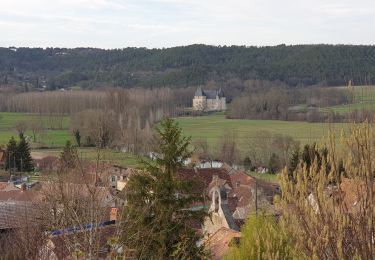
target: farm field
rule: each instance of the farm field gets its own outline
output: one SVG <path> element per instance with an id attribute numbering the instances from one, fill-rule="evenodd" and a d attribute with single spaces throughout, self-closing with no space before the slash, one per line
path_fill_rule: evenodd
<path id="1" fill-rule="evenodd" d="M 17 133 L 15 129 L 16 125 L 20 122 L 29 123 L 34 120 L 37 121 L 41 121 L 43 125 L 46 129 L 44 132 L 37 136 L 37 144 L 33 144 L 39 146 L 57 147 L 61 147 L 65 144 L 67 140 L 71 140 L 72 138 L 69 132 L 70 122 L 70 116 L 43 115 L 22 113 L 14 113 L 0 112 L 0 145 L 6 144 L 12 136 L 17 137 Z M 31 136 L 32 134 L 30 130 L 26 130 L 26 136 Z"/>
<path id="2" fill-rule="evenodd" d="M 186 136 L 192 136 L 193 141 L 200 139 L 207 140 L 210 146 L 215 149 L 226 132 L 233 132 L 239 145 L 240 151 L 247 151 L 249 148 L 249 140 L 258 138 L 260 134 L 264 137 L 270 136 L 271 137 L 276 134 L 288 135 L 299 141 L 303 144 L 321 141 L 323 137 L 327 136 L 330 129 L 338 135 L 342 129 L 346 129 L 349 125 L 342 123 L 329 124 L 327 123 L 314 123 L 271 120 L 246 120 L 226 119 L 224 113 L 218 113 L 205 116 L 197 117 L 176 118 L 183 131 Z M 18 137 L 15 128 L 17 122 L 38 119 L 43 121 L 48 128 L 48 123 L 51 129 L 45 131 L 39 138 L 38 143 L 32 143 L 33 153 L 47 153 L 51 155 L 58 155 L 67 140 L 74 141 L 69 129 L 70 120 L 67 116 L 54 121 L 49 116 L 43 116 L 31 114 L 19 113 L 0 113 L 0 145 L 5 145 L 11 136 Z M 136 165 L 137 161 L 134 156 L 111 150 L 108 150 L 103 153 L 103 160 L 112 160 L 114 163 L 122 165 Z M 96 157 L 96 150 L 92 148 L 79 149 L 81 154 L 84 159 L 94 160 Z M 31 132 L 27 130 L 26 135 L 31 136 Z M 37 149 L 43 146 L 51 149 Z"/>
<path id="3" fill-rule="evenodd" d="M 327 134 L 330 129 L 337 133 L 343 129 L 347 128 L 347 124 L 343 123 L 315 123 L 288 121 L 272 120 L 253 120 L 227 119 L 223 113 L 210 114 L 210 115 L 197 117 L 182 117 L 176 119 L 179 124 L 182 128 L 185 135 L 190 136 L 194 139 L 205 139 L 212 144 L 217 143 L 227 131 L 234 131 L 237 139 L 242 140 L 250 138 L 256 138 L 259 133 L 281 134 L 288 135 L 304 143 L 309 142 L 320 141 L 323 136 L 327 136 Z M 0 144 L 6 144 L 11 136 L 17 136 L 15 129 L 17 122 L 22 121 L 28 121 L 36 118 L 40 118 L 51 125 L 57 126 L 57 122 L 48 121 L 50 116 L 44 116 L 21 113 L 0 113 Z M 62 129 L 50 129 L 41 135 L 39 142 L 49 147 L 61 147 L 65 144 L 67 140 L 72 140 L 72 136 L 69 130 L 70 118 L 67 116 L 63 118 Z M 25 133 L 31 135 L 30 130 Z"/>
<path id="4" fill-rule="evenodd" d="M 231 131 L 235 133 L 236 137 L 240 144 L 245 145 L 246 140 L 257 137 L 260 133 L 273 135 L 276 134 L 288 135 L 303 143 L 319 142 L 324 137 L 328 136 L 329 131 L 339 134 L 342 129 L 347 129 L 349 124 L 341 123 L 313 123 L 275 120 L 252 120 L 226 119 L 224 115 L 220 114 L 208 115 L 210 116 L 177 118 L 177 120 L 182 128 L 185 135 L 192 136 L 192 140 L 202 139 L 206 139 L 209 144 L 217 144 L 226 132 Z"/>
<path id="5" fill-rule="evenodd" d="M 350 104 L 341 105 L 329 107 L 326 107 L 319 109 L 323 112 L 330 112 L 330 111 L 343 114 L 348 113 L 354 110 L 374 110 L 375 108 L 375 86 L 353 86 L 351 92 L 352 90 L 353 96 L 353 102 Z M 348 90 L 348 86 L 344 86 L 340 87 L 336 88 Z"/>
<path id="6" fill-rule="evenodd" d="M 343 105 L 334 106 L 330 107 L 322 108 L 319 110 L 323 112 L 328 112 L 333 111 L 331 112 L 343 114 L 348 113 L 355 110 L 374 110 L 375 108 L 375 102 L 368 102 L 370 101 L 366 102 L 358 103 Z"/>

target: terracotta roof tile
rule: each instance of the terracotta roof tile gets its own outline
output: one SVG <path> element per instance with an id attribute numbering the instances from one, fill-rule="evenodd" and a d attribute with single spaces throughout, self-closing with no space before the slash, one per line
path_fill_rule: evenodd
<path id="1" fill-rule="evenodd" d="M 231 241 L 236 238 L 240 238 L 241 237 L 241 233 L 237 231 L 223 227 L 222 227 L 207 239 L 206 244 L 210 250 L 212 259 L 216 260 L 221 259 L 223 258 L 230 248 L 231 244 Z"/>
<path id="2" fill-rule="evenodd" d="M 33 202 L 40 201 L 42 198 L 41 194 L 38 192 L 26 190 L 27 191 L 15 190 L 11 190 L 7 191 L 0 191 L 0 201 L 6 201 Z"/>

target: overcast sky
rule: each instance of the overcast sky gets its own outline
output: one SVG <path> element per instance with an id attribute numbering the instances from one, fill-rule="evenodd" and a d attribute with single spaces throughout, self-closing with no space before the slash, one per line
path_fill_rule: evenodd
<path id="1" fill-rule="evenodd" d="M 144 47 L 155 48 L 177 46 L 199 43 L 218 45 L 264 45 L 325 43 L 340 44 L 375 44 L 375 0 L 213 0 L 0 0 L 0 46 L 59 47 L 99 47 L 103 48 Z"/>

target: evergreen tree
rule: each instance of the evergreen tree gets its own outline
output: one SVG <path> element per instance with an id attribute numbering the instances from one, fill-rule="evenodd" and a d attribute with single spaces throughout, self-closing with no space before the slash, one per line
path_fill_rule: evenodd
<path id="1" fill-rule="evenodd" d="M 73 131 L 74 136 L 78 146 L 79 148 L 81 145 L 81 135 L 80 130 L 77 129 Z"/>
<path id="2" fill-rule="evenodd" d="M 143 171 L 132 175 L 126 187 L 127 203 L 124 210 L 124 227 L 122 239 L 126 249 L 135 249 L 139 259 L 201 259 L 205 254 L 203 247 L 196 245 L 201 237 L 192 227 L 193 222 L 200 227 L 206 215 L 204 209 L 193 209 L 194 203 L 203 203 L 203 196 L 192 191 L 196 184 L 191 180 L 184 180 L 178 178 L 177 171 L 182 166 L 182 162 L 192 154 L 187 150 L 191 139 L 182 136 L 181 129 L 172 119 L 164 119 L 157 130 L 158 141 L 154 148 L 157 158 L 153 161 L 142 161 Z"/>
<path id="3" fill-rule="evenodd" d="M 76 148 L 72 145 L 70 141 L 67 141 L 60 156 L 61 166 L 64 169 L 73 169 L 76 165 L 78 161 L 78 152 Z"/>
<path id="4" fill-rule="evenodd" d="M 246 158 L 245 156 L 244 163 L 244 167 L 246 171 L 247 171 L 251 170 L 252 166 L 252 162 L 250 158 L 247 156 Z"/>
<path id="5" fill-rule="evenodd" d="M 6 148 L 6 155 L 5 168 L 8 169 L 13 169 L 17 167 L 16 165 L 17 157 L 17 143 L 13 136 L 9 141 Z"/>
<path id="6" fill-rule="evenodd" d="M 19 143 L 17 147 L 17 158 L 16 162 L 17 164 L 17 169 L 22 172 L 29 172 L 34 170 L 34 168 L 32 158 L 31 156 L 29 143 L 28 143 L 23 135 L 22 135 L 20 139 Z"/>
<path id="7" fill-rule="evenodd" d="M 292 153 L 291 157 L 289 161 L 289 170 L 291 177 L 292 175 L 292 174 L 297 167 L 300 161 L 300 154 L 299 147 L 297 147 Z"/>

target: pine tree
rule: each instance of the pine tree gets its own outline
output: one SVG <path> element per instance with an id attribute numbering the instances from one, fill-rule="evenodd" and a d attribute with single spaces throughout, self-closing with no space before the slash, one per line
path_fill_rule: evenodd
<path id="1" fill-rule="evenodd" d="M 201 194 L 197 195 L 193 192 L 194 182 L 190 180 L 181 180 L 177 175 L 177 171 L 182 166 L 182 162 L 192 154 L 188 150 L 190 139 L 182 136 L 181 129 L 176 122 L 170 119 L 164 119 L 157 130 L 158 139 L 154 149 L 157 158 L 153 161 L 142 161 L 143 171 L 133 175 L 128 182 L 126 189 L 127 203 L 124 210 L 124 227 L 122 239 L 126 249 L 135 249 L 139 259 L 201 259 L 205 254 L 203 247 L 197 245 L 200 237 L 192 227 L 192 223 L 201 226 L 206 215 L 204 209 L 192 210 L 192 204 L 204 202 Z"/>
<path id="2" fill-rule="evenodd" d="M 31 156 L 29 143 L 28 143 L 23 135 L 21 137 L 20 135 L 20 140 L 18 145 L 17 148 L 17 159 L 16 161 L 17 165 L 17 169 L 22 172 L 29 172 L 34 170 L 34 168 L 32 158 Z"/>
<path id="3" fill-rule="evenodd" d="M 78 146 L 79 148 L 81 145 L 81 135 L 80 130 L 77 129 L 73 131 L 74 136 Z"/>
<path id="4" fill-rule="evenodd" d="M 17 143 L 13 136 L 9 141 L 6 148 L 6 155 L 5 168 L 8 169 L 12 169 L 16 168 L 17 154 Z"/>

